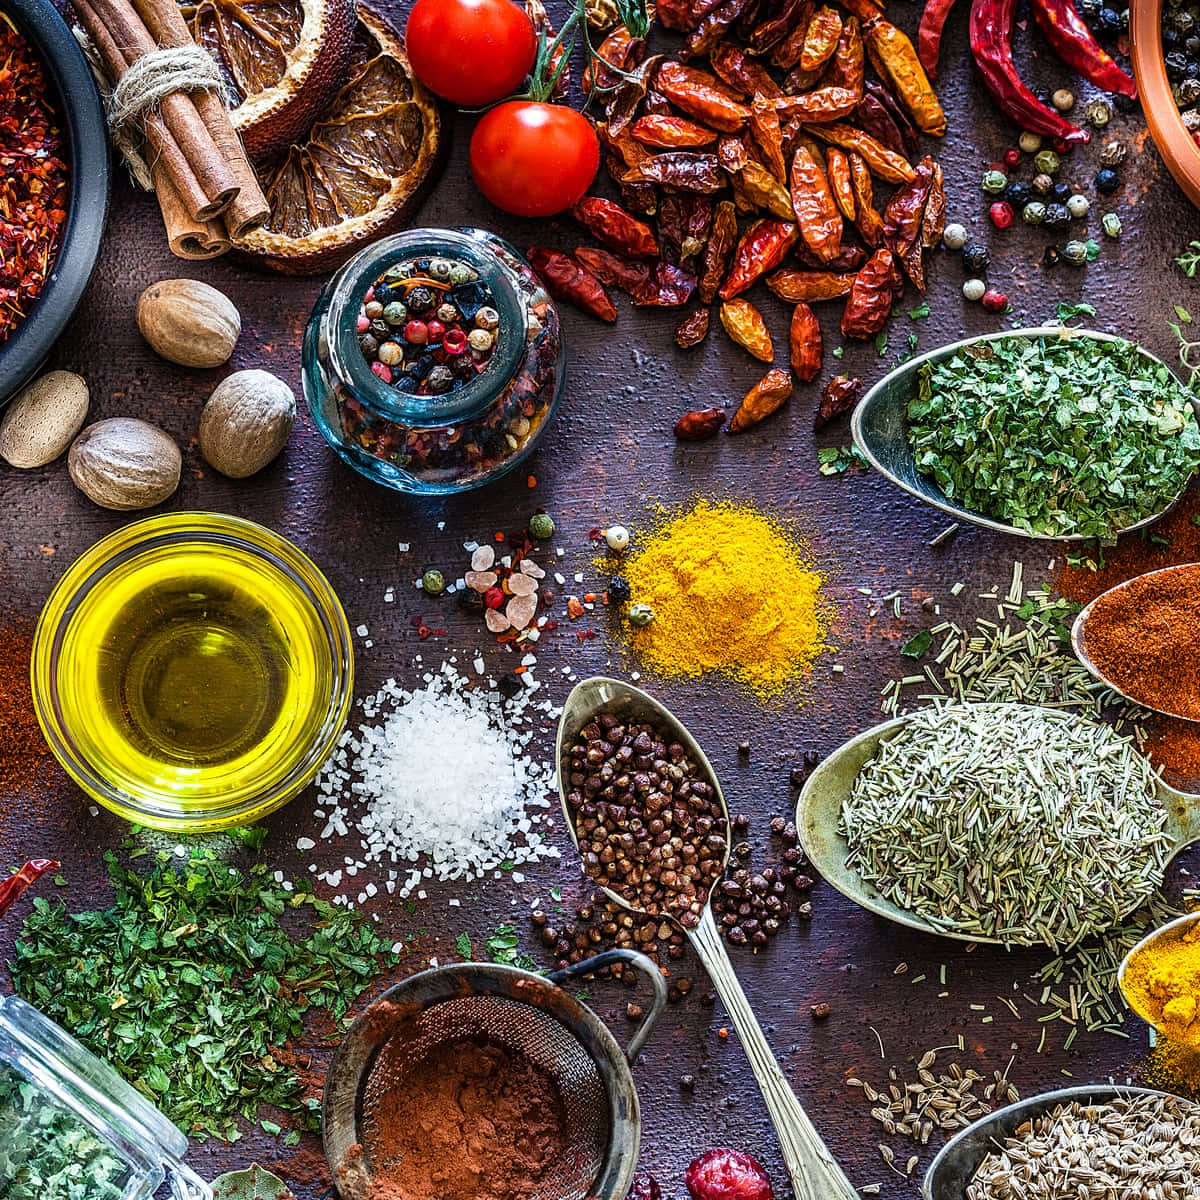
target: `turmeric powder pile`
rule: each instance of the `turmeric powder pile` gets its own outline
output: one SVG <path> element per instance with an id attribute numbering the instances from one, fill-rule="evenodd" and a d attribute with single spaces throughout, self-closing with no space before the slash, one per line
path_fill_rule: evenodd
<path id="1" fill-rule="evenodd" d="M 700 500 L 655 531 L 624 567 L 634 602 L 651 606 L 655 617 L 647 626 L 630 629 L 631 645 L 649 668 L 665 677 L 695 677 L 709 673 L 721 673 L 736 679 L 760 695 L 776 695 L 810 671 L 816 659 L 830 648 L 827 639 L 831 606 L 822 593 L 822 579 L 802 545 L 770 518 L 749 505 Z"/>
<path id="2" fill-rule="evenodd" d="M 1125 972 L 1123 986 L 1132 1004 L 1150 1018 L 1155 1027 L 1169 1039 L 1192 1045 L 1200 1045 L 1200 924 L 1192 923 L 1176 936 L 1164 936 L 1152 942 L 1131 960 Z"/>

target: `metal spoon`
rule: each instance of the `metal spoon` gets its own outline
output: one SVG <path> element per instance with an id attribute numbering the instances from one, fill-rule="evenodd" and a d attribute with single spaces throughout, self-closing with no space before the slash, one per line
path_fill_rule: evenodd
<path id="1" fill-rule="evenodd" d="M 1012 331 L 1006 330 L 964 339 L 911 358 L 874 385 L 858 404 L 852 416 L 851 427 L 855 445 L 874 468 L 903 490 L 954 518 L 1001 533 L 1035 540 L 1076 542 L 1090 540 L 1082 535 L 1061 536 L 1031 533 L 964 508 L 947 498 L 932 479 L 918 472 L 908 440 L 907 406 L 917 391 L 918 372 L 924 365 L 942 361 L 964 348 L 999 340 L 1024 340 L 1062 336 L 1110 342 L 1126 340 L 1107 333 L 1052 326 Z M 1173 508 L 1183 493 L 1184 488 L 1163 510 L 1117 532 L 1126 533 L 1151 524 Z M 1141 354 L 1158 365 L 1166 365 L 1144 348 L 1138 347 Z M 1200 420 L 1200 404 L 1196 404 L 1197 415 Z"/>
<path id="2" fill-rule="evenodd" d="M 1197 721 L 1198 718 L 1149 704 L 1143 698 L 1130 694 L 1119 687 L 1101 671 L 1088 654 L 1086 647 L 1086 625 L 1095 605 L 1105 598 L 1113 595 L 1141 579 L 1183 570 L 1196 570 L 1200 564 L 1191 563 L 1177 565 L 1150 572 L 1118 584 L 1092 601 L 1077 616 L 1071 629 L 1071 645 L 1078 659 L 1094 678 L 1116 693 L 1147 709 L 1182 720 Z"/>
<path id="3" fill-rule="evenodd" d="M 748 1057 L 778 1135 L 796 1200 L 856 1200 L 857 1193 L 812 1125 L 779 1066 L 735 974 L 709 905 L 697 925 L 694 929 L 679 925 L 702 961 L 731 1018 Z M 640 689 L 613 678 L 595 677 L 579 683 L 566 700 L 558 729 L 556 749 L 560 797 L 569 833 L 578 848 L 573 816 L 566 800 L 569 753 L 583 727 L 601 713 L 611 713 L 624 719 L 645 721 L 657 725 L 681 744 L 712 785 L 725 817 L 727 848 L 723 868 L 728 864 L 731 841 L 728 808 L 715 772 L 694 737 L 666 708 Z M 605 887 L 604 894 L 628 911 L 637 912 L 619 893 Z"/>
<path id="4" fill-rule="evenodd" d="M 919 714 L 914 713 L 888 721 L 851 739 L 822 762 L 810 775 L 798 797 L 796 823 L 805 854 L 825 879 L 841 893 L 865 909 L 894 922 L 920 931 L 969 942 L 1003 944 L 1000 939 L 941 928 L 883 897 L 846 863 L 850 847 L 838 831 L 841 808 L 862 768 L 874 757 L 881 742 L 894 735 Z M 1200 839 L 1200 797 L 1176 791 L 1159 778 L 1157 786 L 1158 798 L 1167 815 L 1167 830 L 1174 842 L 1174 854 Z M 1058 710 L 1044 709 L 1047 719 L 1071 721 L 1076 717 Z"/>
<path id="5" fill-rule="evenodd" d="M 1132 994 L 1126 986 L 1126 975 L 1131 964 L 1158 941 L 1168 938 L 1177 938 L 1188 928 L 1200 922 L 1200 912 L 1193 912 L 1177 918 L 1150 932 L 1129 951 L 1120 965 L 1117 976 L 1118 984 L 1125 999 L 1131 1009 L 1150 1026 L 1157 1028 L 1153 1015 L 1141 1005 L 1141 998 Z"/>
<path id="6" fill-rule="evenodd" d="M 996 1149 L 996 1144 L 1011 1136 L 1022 1123 L 1036 1117 L 1060 1104 L 1075 1102 L 1082 1104 L 1103 1104 L 1122 1097 L 1167 1094 L 1154 1089 L 1096 1084 L 1065 1088 L 1024 1099 L 987 1115 L 960 1132 L 944 1146 L 931 1163 L 922 1183 L 923 1200 L 963 1200 L 967 1185 L 988 1153 Z"/>

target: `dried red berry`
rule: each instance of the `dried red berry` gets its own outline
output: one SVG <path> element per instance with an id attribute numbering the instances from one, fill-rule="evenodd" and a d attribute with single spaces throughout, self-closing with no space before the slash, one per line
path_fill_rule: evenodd
<path id="1" fill-rule="evenodd" d="M 498 609 L 502 607 L 505 602 L 505 595 L 502 589 L 498 586 L 492 586 L 487 589 L 484 594 L 484 602 L 487 608 L 492 609 Z"/>
<path id="2" fill-rule="evenodd" d="M 996 201 L 989 208 L 989 216 L 994 226 L 1000 229 L 1008 229 L 1014 222 L 1014 212 L 1012 206 L 1006 201 Z"/>
<path id="3" fill-rule="evenodd" d="M 392 373 L 390 367 L 380 361 L 377 360 L 370 363 L 370 367 L 372 371 L 383 383 L 388 384 L 392 383 Z"/>
<path id="4" fill-rule="evenodd" d="M 1015 147 L 1009 147 L 1004 154 L 1004 162 L 1007 168 L 1016 168 L 1021 163 L 1021 152 L 1019 148 Z"/>
<path id="5" fill-rule="evenodd" d="M 424 345 L 428 340 L 428 328 L 423 321 L 413 320 L 407 323 L 404 329 L 404 337 L 407 342 L 414 345 Z"/>
<path id="6" fill-rule="evenodd" d="M 768 1176 L 760 1164 L 749 1154 L 726 1148 L 719 1148 L 705 1152 L 691 1163 L 685 1176 L 685 1183 L 693 1200 L 773 1200 L 773 1194 Z"/>
<path id="7" fill-rule="evenodd" d="M 657 1182 L 650 1175 L 642 1173 L 635 1176 L 630 1190 L 628 1194 L 627 1200 L 662 1200 L 662 1192 Z"/>
<path id="8" fill-rule="evenodd" d="M 1009 300 L 1005 293 L 993 288 L 987 290 L 981 299 L 981 304 L 987 311 L 997 313 L 1004 312 L 1008 308 Z"/>
<path id="9" fill-rule="evenodd" d="M 356 330 L 359 335 L 366 333 L 370 327 L 370 320 L 364 313 L 360 313 L 357 318 L 356 323 Z"/>
<path id="10" fill-rule="evenodd" d="M 467 335 L 461 330 L 455 329 L 447 332 L 443 340 L 443 347 L 447 354 L 456 355 L 463 353 L 468 344 Z"/>
<path id="11" fill-rule="evenodd" d="M 432 341 L 439 339 L 445 333 L 445 327 L 443 323 L 435 319 L 428 322 L 426 327 L 428 339 Z"/>

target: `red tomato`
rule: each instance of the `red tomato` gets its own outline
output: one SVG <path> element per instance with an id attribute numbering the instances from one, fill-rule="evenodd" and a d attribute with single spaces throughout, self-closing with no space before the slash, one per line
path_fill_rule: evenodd
<path id="1" fill-rule="evenodd" d="M 567 209 L 585 194 L 599 169 L 600 153 L 598 138 L 589 121 L 576 110 L 560 105 L 515 99 L 491 110 L 479 121 L 470 142 L 470 165 L 476 184 L 491 203 L 508 212 L 526 217 L 546 217 Z"/>
<path id="2" fill-rule="evenodd" d="M 408 19 L 405 36 L 407 52 L 416 76 L 434 93 L 460 106 L 474 107 L 490 104 L 513 93 L 527 76 L 536 58 L 537 36 L 528 14 L 511 0 L 416 0 Z"/>

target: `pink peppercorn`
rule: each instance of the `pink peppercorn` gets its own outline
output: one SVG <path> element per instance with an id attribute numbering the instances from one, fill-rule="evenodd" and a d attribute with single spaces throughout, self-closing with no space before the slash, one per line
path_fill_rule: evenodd
<path id="1" fill-rule="evenodd" d="M 1013 224 L 1014 214 L 1012 206 L 1007 201 L 996 201 L 989 208 L 989 216 L 994 226 L 999 229 L 1007 229 Z"/>
<path id="2" fill-rule="evenodd" d="M 498 609 L 505 603 L 505 595 L 502 589 L 497 586 L 492 586 L 485 591 L 484 596 L 484 602 L 486 607 L 490 609 Z"/>
<path id="3" fill-rule="evenodd" d="M 370 327 L 370 320 L 364 313 L 360 313 L 357 318 L 356 325 L 357 333 L 361 335 L 367 332 Z"/>
<path id="4" fill-rule="evenodd" d="M 1021 163 L 1021 152 L 1019 148 L 1015 147 L 1009 147 L 1004 154 L 1004 162 L 1007 168 L 1016 168 Z"/>
<path id="5" fill-rule="evenodd" d="M 404 337 L 407 342 L 414 345 L 422 345 L 428 342 L 429 330 L 425 323 L 418 320 L 412 320 L 407 323 L 404 329 Z"/>
<path id="6" fill-rule="evenodd" d="M 445 327 L 443 323 L 435 319 L 427 322 L 427 332 L 429 340 L 432 341 L 439 339 L 445 331 Z"/>
<path id="7" fill-rule="evenodd" d="M 377 360 L 371 362 L 370 367 L 373 372 L 384 383 L 389 385 L 392 381 L 392 373 L 390 367 L 382 362 Z"/>
<path id="8" fill-rule="evenodd" d="M 452 355 L 459 355 L 466 349 L 468 342 L 465 332 L 455 329 L 447 332 L 443 339 L 443 348 L 446 353 Z"/>
<path id="9" fill-rule="evenodd" d="M 997 313 L 1004 312 L 1008 307 L 1009 302 L 1006 294 L 998 289 L 988 289 L 984 294 L 981 300 L 982 305 L 986 311 Z"/>
<path id="10" fill-rule="evenodd" d="M 374 301 L 375 291 L 374 285 L 364 294 L 363 301 L 364 304 Z"/>

